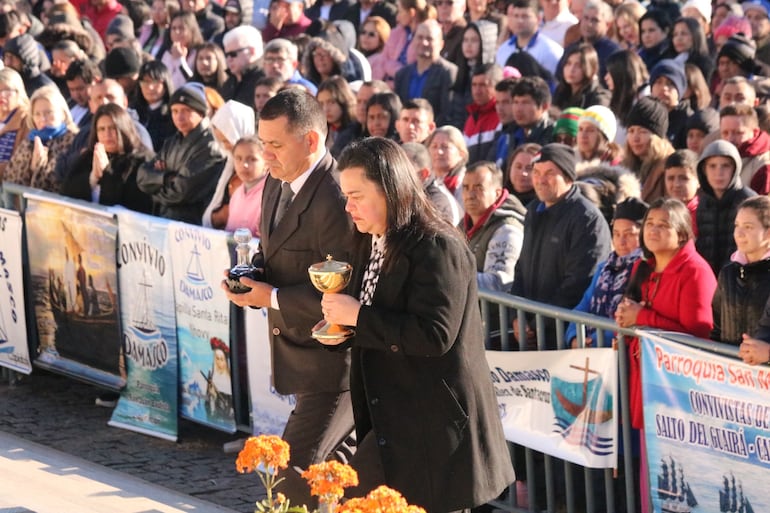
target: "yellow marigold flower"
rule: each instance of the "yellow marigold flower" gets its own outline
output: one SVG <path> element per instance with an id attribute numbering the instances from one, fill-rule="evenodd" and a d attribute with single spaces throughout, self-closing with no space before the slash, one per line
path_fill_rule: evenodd
<path id="1" fill-rule="evenodd" d="M 336 461 L 327 461 L 317 464 L 311 465 L 302 473 L 302 477 L 306 479 L 311 489 L 310 491 L 311 495 L 319 497 L 321 501 L 329 503 L 335 502 L 344 495 L 344 488 L 351 486 L 355 486 L 359 484 L 357 473 L 353 468 L 349 466 Z"/>
<path id="2" fill-rule="evenodd" d="M 280 504 L 284 504 L 286 501 L 286 497 L 284 494 L 279 492 L 276 496 L 276 503 Z"/>
<path id="3" fill-rule="evenodd" d="M 255 471 L 258 467 L 262 466 L 267 470 L 274 469 L 272 470 L 284 469 L 288 467 L 289 455 L 289 445 L 279 437 L 274 435 L 261 435 L 257 437 L 251 437 L 246 440 L 244 447 L 240 452 L 236 461 L 236 469 L 241 473 L 251 472 Z"/>

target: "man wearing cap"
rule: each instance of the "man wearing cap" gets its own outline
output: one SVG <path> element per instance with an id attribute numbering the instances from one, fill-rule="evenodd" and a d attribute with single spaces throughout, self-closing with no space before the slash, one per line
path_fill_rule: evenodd
<path id="1" fill-rule="evenodd" d="M 135 108 L 140 94 L 140 89 L 138 85 L 138 79 L 141 66 L 141 60 L 140 56 L 133 48 L 121 47 L 117 47 L 108 52 L 104 62 L 104 77 L 116 80 L 123 87 L 128 103 L 128 107 Z"/>
<path id="2" fill-rule="evenodd" d="M 3 50 L 3 62 L 5 66 L 13 69 L 21 75 L 24 83 L 27 96 L 31 97 L 35 90 L 46 85 L 51 85 L 55 87 L 56 85 L 48 76 L 41 71 L 40 67 L 41 61 L 37 43 L 31 35 L 25 33 L 8 40 L 5 44 Z"/>
<path id="3" fill-rule="evenodd" d="M 269 9 L 268 22 L 262 32 L 263 41 L 266 43 L 273 39 L 280 37 L 290 39 L 306 32 L 313 22 L 304 13 L 304 0 L 272 0 Z"/>
<path id="4" fill-rule="evenodd" d="M 283 479 L 277 489 L 297 504 L 307 504 L 312 510 L 315 499 L 310 497 L 307 484 L 296 471 L 326 460 L 353 429 L 352 405 L 349 392 L 350 350 L 329 351 L 311 338 L 311 330 L 322 316 L 318 291 L 311 285 L 307 271 L 309 266 L 324 260 L 330 253 L 337 261 L 351 261 L 353 224 L 344 209 L 345 201 L 333 176 L 336 164 L 324 144 L 328 127 L 321 105 L 307 92 L 293 88 L 282 91 L 267 101 L 260 113 L 258 135 L 264 146 L 264 160 L 270 175 L 266 178 L 260 229 L 265 283 L 240 278 L 252 290 L 244 294 L 233 294 L 223 285 L 229 299 L 237 305 L 267 308 L 272 359 L 272 379 L 276 390 L 282 394 L 294 394 L 297 402 L 281 437 L 292 447 L 289 469 L 280 475 Z"/>
<path id="5" fill-rule="evenodd" d="M 758 70 L 755 59 L 756 49 L 752 40 L 743 34 L 739 33 L 729 37 L 719 51 L 717 58 L 717 72 L 720 80 L 723 81 L 735 76 L 743 76 L 751 79 Z"/>
<path id="6" fill-rule="evenodd" d="M 669 119 L 667 137 L 675 148 L 684 148 L 686 144 L 686 130 L 685 125 L 687 118 L 694 113 L 688 101 L 683 101 L 684 95 L 687 88 L 687 81 L 683 66 L 679 63 L 671 59 L 663 59 L 656 64 L 650 72 L 651 96 L 659 100 L 667 109 Z"/>
<path id="7" fill-rule="evenodd" d="M 223 38 L 225 58 L 230 75 L 223 85 L 221 91 L 222 97 L 226 100 L 234 100 L 246 105 L 252 105 L 257 81 L 265 76 L 258 64 L 263 54 L 262 40 L 259 31 L 252 26 L 242 25 L 227 32 Z"/>
<path id="8" fill-rule="evenodd" d="M 137 183 L 139 189 L 153 197 L 155 215 L 192 224 L 200 224 L 202 215 L 212 196 L 225 162 L 225 157 L 214 137 L 207 118 L 208 106 L 203 85 L 196 82 L 189 82 L 174 92 L 169 101 L 173 123 L 177 130 L 177 134 L 166 140 L 155 159 L 139 168 Z"/>
<path id="9" fill-rule="evenodd" d="M 503 186 L 503 173 L 493 162 L 481 161 L 468 166 L 462 181 L 462 197 L 465 215 L 461 224 L 476 261 L 477 280 L 478 288 L 503 292 L 509 290 L 514 278 L 514 269 L 522 247 L 524 216 L 527 210 L 516 197 L 509 194 Z"/>
<path id="10" fill-rule="evenodd" d="M 746 18 L 750 23 L 752 30 L 752 37 L 756 45 L 756 51 L 755 58 L 764 63 L 770 65 L 770 20 L 769 16 L 770 10 L 770 1 L 766 0 L 749 0 L 741 4 Z"/>
<path id="11" fill-rule="evenodd" d="M 524 225 L 524 236 L 521 254 L 516 265 L 512 293 L 517 296 L 570 309 L 577 305 L 589 284 L 598 264 L 608 256 L 611 248 L 611 238 L 607 222 L 596 206 L 584 197 L 576 185 L 576 153 L 571 147 L 558 143 L 552 143 L 544 146 L 539 154 L 535 156 L 531 175 L 537 199 L 528 205 Z M 528 349 L 535 349 L 535 316 L 528 319 L 527 325 L 520 326 L 514 321 L 514 333 L 517 338 L 524 336 L 520 343 Z M 556 349 L 555 323 L 546 323 L 545 348 Z"/>
<path id="12" fill-rule="evenodd" d="M 225 30 L 212 38 L 212 42 L 213 42 L 222 48 L 224 48 L 223 38 L 226 33 L 243 24 L 244 17 L 245 19 L 240 0 L 227 0 L 222 7 L 224 14 L 223 18 L 225 26 Z"/>

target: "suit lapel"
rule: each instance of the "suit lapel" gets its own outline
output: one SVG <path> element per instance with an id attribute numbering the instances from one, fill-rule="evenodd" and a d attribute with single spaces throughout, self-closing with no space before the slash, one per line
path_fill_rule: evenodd
<path id="1" fill-rule="evenodd" d="M 269 234 L 269 226 L 280 195 L 280 181 L 276 181 L 275 190 L 270 191 L 271 195 L 263 206 L 270 208 L 269 212 L 270 216 L 267 223 L 268 231 L 268 242 L 265 251 L 265 258 L 269 259 L 299 227 L 301 214 L 306 210 L 314 197 L 317 187 L 328 171 L 331 158 L 328 152 L 312 172 L 300 190 L 291 203 L 278 226 L 274 228 L 273 232 Z"/>
<path id="2" fill-rule="evenodd" d="M 260 229 L 263 249 L 269 247 L 270 235 L 270 227 L 275 209 L 279 200 L 281 188 L 281 182 L 273 177 L 268 175 L 266 179 L 265 188 L 263 194 L 262 214 L 260 221 Z"/>

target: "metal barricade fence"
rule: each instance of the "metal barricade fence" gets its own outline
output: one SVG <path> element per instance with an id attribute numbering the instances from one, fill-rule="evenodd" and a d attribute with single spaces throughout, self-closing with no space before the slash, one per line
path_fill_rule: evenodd
<path id="1" fill-rule="evenodd" d="M 618 462 L 618 469 L 589 469 L 509 442 L 515 466 L 526 470 L 526 499 L 520 501 L 522 483 L 514 483 L 503 497 L 491 503 L 495 508 L 517 513 L 543 511 L 552 512 L 621 513 L 635 513 L 639 508 L 638 465 L 632 457 L 632 434 L 629 405 L 628 366 L 626 338 L 636 336 L 636 330 L 620 329 L 613 320 L 533 301 L 503 293 L 481 290 L 479 294 L 483 319 L 486 327 L 485 340 L 488 348 L 509 351 L 526 350 L 525 328 L 528 315 L 535 318 L 537 350 L 544 351 L 548 342 L 546 338 L 546 321 L 555 323 L 556 348 L 566 348 L 564 336 L 568 323 L 574 322 L 577 326 L 577 341 L 580 347 L 585 347 L 585 331 L 587 327 L 596 328 L 596 346 L 607 347 L 611 342 L 604 339 L 603 329 L 616 333 L 618 356 L 620 423 L 619 427 L 622 457 Z M 738 348 L 686 335 L 666 332 L 664 337 L 690 346 L 736 358 Z M 512 318 L 514 314 L 518 320 L 519 332 L 517 337 L 513 337 Z M 516 460 L 523 456 L 524 462 Z"/>

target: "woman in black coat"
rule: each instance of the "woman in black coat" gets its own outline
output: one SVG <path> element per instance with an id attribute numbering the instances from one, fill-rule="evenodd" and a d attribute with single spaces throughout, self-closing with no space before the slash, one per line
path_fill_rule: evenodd
<path id="1" fill-rule="evenodd" d="M 60 194 L 79 199 L 97 202 L 103 205 L 121 205 L 132 210 L 144 213 L 152 213 L 152 198 L 138 189 L 136 182 L 137 171 L 140 166 L 153 157 L 153 153 L 143 146 L 130 117 L 126 110 L 115 104 L 105 104 L 98 108 L 93 118 L 88 149 L 74 163 L 60 189 Z"/>
<path id="2" fill-rule="evenodd" d="M 321 304 L 325 319 L 317 327 L 329 322 L 354 327 L 350 388 L 360 448 L 350 463 L 359 473 L 361 493 L 383 483 L 401 492 L 408 501 L 433 513 L 454 511 L 479 506 L 498 496 L 514 477 L 483 346 L 474 257 L 461 237 L 430 208 L 405 153 L 395 142 L 381 138 L 368 138 L 350 145 L 339 160 L 341 190 L 348 200 L 346 208 L 364 239 L 353 265 L 355 275 L 348 289 L 355 295 L 325 294 Z M 342 344 L 342 339 L 321 341 L 330 345 Z"/>

